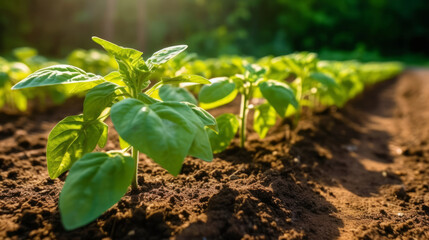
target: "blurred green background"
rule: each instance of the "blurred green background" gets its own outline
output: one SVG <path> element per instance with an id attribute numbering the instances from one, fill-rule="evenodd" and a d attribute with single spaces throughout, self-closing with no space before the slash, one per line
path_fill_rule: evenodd
<path id="1" fill-rule="evenodd" d="M 322 58 L 339 60 L 353 58 L 365 61 L 371 60 L 396 59 L 408 62 L 428 62 L 429 50 L 429 5 L 428 0 L 231 0 L 57 0 L 2 0 L 0 4 L 0 53 L 6 54 L 16 47 L 29 46 L 38 49 L 40 54 L 52 57 L 64 57 L 75 48 L 98 48 L 89 38 L 95 35 L 123 45 L 142 50 L 149 54 L 160 48 L 173 44 L 184 43 L 189 45 L 189 51 L 196 52 L 203 57 L 214 57 L 226 54 L 235 54 L 261 57 L 267 55 L 280 55 L 302 50 L 318 52 Z"/>

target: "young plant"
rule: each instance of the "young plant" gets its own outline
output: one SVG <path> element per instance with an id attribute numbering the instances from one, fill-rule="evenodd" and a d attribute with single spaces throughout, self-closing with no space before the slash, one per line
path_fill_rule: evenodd
<path id="1" fill-rule="evenodd" d="M 303 106 L 314 107 L 322 97 L 325 99 L 330 99 L 330 102 L 338 103 L 343 102 L 344 92 L 335 80 L 329 75 L 322 72 L 317 68 L 318 60 L 316 53 L 303 52 L 283 56 L 276 58 L 277 62 L 282 64 L 284 69 L 296 76 L 291 85 L 296 91 L 296 98 L 302 107 Z M 299 118 L 300 112 L 301 109 L 297 109 L 296 117 Z M 288 114 L 294 113 L 293 109 L 289 109 Z"/>
<path id="2" fill-rule="evenodd" d="M 291 105 L 297 109 L 298 105 L 293 90 L 285 83 L 265 78 L 266 69 L 254 64 L 248 64 L 244 66 L 244 75 L 236 75 L 230 78 L 216 78 L 211 80 L 212 84 L 203 86 L 199 94 L 200 107 L 207 109 L 214 108 L 228 103 L 234 100 L 238 92 L 241 95 L 240 112 L 238 117 L 232 114 L 223 114 L 216 118 L 220 130 L 218 134 L 209 132 L 210 140 L 214 152 L 220 152 L 226 149 L 238 130 L 239 131 L 240 141 L 240 147 L 245 148 L 247 118 L 250 108 L 255 108 L 253 128 L 261 138 L 265 137 L 268 131 L 276 123 L 276 113 L 281 117 L 285 116 L 288 106 Z M 254 107 L 250 102 L 254 97 L 265 99 L 267 102 Z"/>
<path id="3" fill-rule="evenodd" d="M 189 155 L 208 161 L 213 160 L 212 152 L 206 128 L 217 130 L 216 120 L 204 110 L 188 102 L 164 101 L 157 100 L 146 94 L 166 84 L 185 82 L 192 82 L 202 84 L 211 83 L 206 79 L 199 76 L 182 75 L 171 78 L 163 78 L 150 88 L 150 79 L 155 70 L 188 47 L 184 45 L 174 46 L 160 50 L 144 61 L 141 52 L 134 49 L 121 47 L 97 37 L 93 37 L 94 41 L 100 45 L 115 58 L 120 68 L 104 77 L 89 73 L 71 65 L 57 65 L 38 70 L 12 88 L 17 89 L 62 84 L 73 85 L 83 91 L 89 89 L 84 100 L 83 114 L 67 117 L 58 123 L 50 133 L 47 145 L 47 160 L 49 176 L 54 179 L 70 169 L 59 199 L 59 207 L 63 224 L 67 230 L 78 228 L 94 220 L 119 200 L 126 192 L 131 183 L 133 190 L 138 187 L 137 171 L 140 152 L 144 153 L 173 175 L 177 175 L 180 171 L 184 158 Z M 92 152 L 97 145 L 102 148 L 107 144 L 108 126 L 103 122 L 109 115 L 121 139 L 121 143 L 130 145 L 120 151 L 102 152 Z M 127 154 L 130 150 L 132 157 Z"/>

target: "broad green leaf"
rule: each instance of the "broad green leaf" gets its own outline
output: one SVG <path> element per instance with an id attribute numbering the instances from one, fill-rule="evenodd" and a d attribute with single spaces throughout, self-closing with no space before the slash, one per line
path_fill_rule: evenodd
<path id="1" fill-rule="evenodd" d="M 196 134 L 189 150 L 188 155 L 190 155 L 208 162 L 212 161 L 213 157 L 213 154 L 210 142 L 206 130 L 206 126 L 213 129 L 213 128 L 217 130 L 217 125 L 215 121 L 213 126 L 214 118 L 207 112 L 193 104 L 186 102 L 180 103 L 186 105 L 191 111 L 191 112 L 187 110 L 182 112 L 183 115 L 191 122 L 192 122 L 196 129 Z M 176 105 L 178 103 L 171 103 Z"/>
<path id="2" fill-rule="evenodd" d="M 121 74 L 117 71 L 114 71 L 105 76 L 104 77 L 105 80 L 116 84 L 122 86 L 126 86 L 126 85 L 123 81 Z"/>
<path id="3" fill-rule="evenodd" d="M 271 105 L 266 103 L 261 105 L 260 105 L 255 108 L 253 125 L 254 129 L 257 133 L 261 139 L 265 138 L 270 128 L 275 125 L 276 121 L 276 112 L 274 108 L 270 106 Z"/>
<path id="4" fill-rule="evenodd" d="M 176 84 L 188 82 L 192 83 L 203 84 L 211 84 L 211 82 L 205 78 L 201 76 L 197 75 L 180 75 L 180 76 L 169 78 L 162 78 L 163 85 L 164 84 Z"/>
<path id="5" fill-rule="evenodd" d="M 61 91 L 65 93 L 70 95 L 80 93 L 87 91 L 104 82 L 106 81 L 103 79 L 99 79 L 99 80 L 88 82 L 81 82 L 74 84 L 65 84 L 60 86 L 62 87 Z"/>
<path id="6" fill-rule="evenodd" d="M 298 107 L 298 103 L 296 99 L 293 91 L 287 84 L 272 80 L 262 82 L 258 85 L 262 94 L 267 100 L 274 108 L 278 114 L 282 117 L 284 117 L 289 103 L 297 109 Z"/>
<path id="7" fill-rule="evenodd" d="M 311 79 L 315 81 L 319 82 L 323 85 L 329 88 L 333 88 L 338 87 L 338 85 L 334 79 L 327 75 L 323 73 L 317 72 L 312 72 L 309 77 Z"/>
<path id="8" fill-rule="evenodd" d="M 243 67 L 245 68 L 244 77 L 249 81 L 253 82 L 257 80 L 262 77 L 265 74 L 266 70 L 260 66 L 255 64 L 247 64 Z"/>
<path id="9" fill-rule="evenodd" d="M 111 118 L 116 130 L 123 139 L 143 153 L 147 155 L 173 175 L 177 175 L 180 171 L 182 163 L 190 148 L 194 140 L 197 130 L 197 128 L 189 118 L 196 117 L 190 108 L 185 104 L 174 102 L 161 102 L 150 105 L 147 105 L 136 99 L 126 99 L 113 105 L 111 112 Z"/>
<path id="10" fill-rule="evenodd" d="M 189 91 L 184 88 L 177 87 L 169 85 L 163 85 L 159 90 L 159 95 L 162 101 L 169 101 L 188 102 L 196 105 L 197 104 L 197 100 L 195 98 Z"/>
<path id="11" fill-rule="evenodd" d="M 199 124 L 195 127 L 197 127 L 196 134 L 193 141 L 188 153 L 188 155 L 201 159 L 205 161 L 211 162 L 213 158 L 213 153 L 208 135 L 208 134 L 205 127 Z M 210 132 L 214 132 L 212 131 L 210 130 Z"/>
<path id="12" fill-rule="evenodd" d="M 186 103 L 199 118 L 201 120 L 203 124 L 216 132 L 218 132 L 218 128 L 217 125 L 216 120 L 212 115 L 202 108 L 190 103 L 187 103 L 186 101 Z"/>
<path id="13" fill-rule="evenodd" d="M 48 139 L 46 155 L 49 175 L 53 180 L 69 169 L 73 164 L 76 161 L 86 153 L 91 152 L 96 146 L 105 129 L 105 123 L 98 121 L 85 122 L 82 115 L 76 115 L 67 117 L 58 123 L 53 129 L 49 135 Z"/>
<path id="14" fill-rule="evenodd" d="M 176 56 L 187 48 L 187 45 L 176 45 L 178 46 L 173 46 L 162 49 L 154 53 L 146 62 L 150 70 L 160 65 L 165 63 L 172 58 Z"/>
<path id="15" fill-rule="evenodd" d="M 121 76 L 123 81 L 128 84 L 134 84 L 137 82 L 142 82 L 150 74 L 148 69 L 142 57 L 141 57 L 143 53 L 137 50 L 130 48 L 125 48 L 117 45 L 110 42 L 97 37 L 93 37 L 94 42 L 95 42 L 102 46 L 109 54 L 113 55 L 118 64 L 119 68 L 119 72 Z"/>
<path id="16" fill-rule="evenodd" d="M 123 87 L 116 84 L 109 82 L 104 82 L 91 89 L 86 95 L 84 102 L 83 111 L 84 121 L 90 121 L 98 118 L 103 111 L 107 108 L 112 106 L 114 101 L 117 96 L 117 90 Z"/>
<path id="17" fill-rule="evenodd" d="M 39 70 L 31 74 L 11 88 L 14 89 L 18 89 L 34 87 L 53 85 L 78 83 L 96 81 L 101 79 L 101 76 L 96 75 L 91 73 L 87 73 L 81 69 L 73 66 L 67 65 L 56 65 L 48 67 Z"/>
<path id="18" fill-rule="evenodd" d="M 216 121 L 218 125 L 219 132 L 218 134 L 212 131 L 208 131 L 208 134 L 212 148 L 213 152 L 217 153 L 221 152 L 227 148 L 232 140 L 235 136 L 238 130 L 239 124 L 239 122 L 237 118 L 234 114 L 222 114 L 216 118 Z"/>
<path id="19" fill-rule="evenodd" d="M 88 224 L 97 218 L 121 199 L 121 198 L 127 191 L 132 179 L 135 169 L 133 158 L 117 153 L 106 153 L 97 152 L 86 154 L 73 165 L 67 177 L 59 197 L 59 206 L 62 223 L 66 230 L 72 230 Z"/>
<path id="20" fill-rule="evenodd" d="M 179 113 L 184 118 L 190 123 L 192 124 L 194 129 L 196 129 L 195 135 L 192 142 L 191 146 L 187 154 L 201 159 L 205 161 L 211 161 L 213 157 L 212 152 L 207 134 L 205 130 L 205 125 L 208 121 L 207 116 L 201 116 L 201 112 L 196 111 L 196 106 L 186 102 L 182 103 L 176 102 L 164 102 L 160 103 L 151 105 L 151 108 L 161 116 L 161 112 L 165 111 L 165 109 L 173 109 Z M 175 139 L 175 141 L 182 141 L 183 138 Z"/>
<path id="21" fill-rule="evenodd" d="M 344 97 L 345 93 L 343 89 L 337 83 L 334 79 L 327 75 L 323 73 L 318 72 L 314 72 L 310 74 L 310 79 L 311 79 L 318 82 L 322 84 L 322 85 L 323 86 L 318 88 L 319 96 L 319 100 L 322 104 L 329 105 L 336 104 L 334 105 L 341 106 L 344 102 Z"/>
<path id="22" fill-rule="evenodd" d="M 106 40 L 102 39 L 98 37 L 92 37 L 92 40 L 104 48 L 108 53 L 112 55 L 116 58 L 127 59 L 129 59 L 133 61 L 141 57 L 143 53 L 137 50 L 130 48 L 125 48 L 117 45 Z"/>
<path id="23" fill-rule="evenodd" d="M 153 98 L 144 93 L 139 93 L 138 98 L 141 101 L 146 104 L 153 104 L 159 102 L 160 102 L 160 100 Z"/>
<path id="24" fill-rule="evenodd" d="M 165 108 L 171 108 L 177 111 L 181 114 L 183 118 L 187 119 L 188 123 L 192 124 L 194 129 L 196 129 L 194 137 L 190 148 L 187 154 L 201 159 L 205 161 L 212 161 L 213 156 L 209 140 L 207 134 L 205 130 L 205 125 L 208 121 L 207 116 L 201 116 L 201 112 L 196 111 L 198 107 L 190 103 L 185 102 L 181 103 L 177 102 L 164 102 L 152 105 L 151 104 L 151 108 L 159 114 L 161 111 L 165 111 Z M 181 139 L 177 139 L 174 141 L 182 141 Z"/>
<path id="25" fill-rule="evenodd" d="M 232 80 L 225 78 L 219 78 L 212 80 L 212 85 L 204 85 L 199 92 L 199 96 L 200 106 L 205 109 L 209 109 L 224 105 L 234 100 L 237 94 L 236 84 Z"/>

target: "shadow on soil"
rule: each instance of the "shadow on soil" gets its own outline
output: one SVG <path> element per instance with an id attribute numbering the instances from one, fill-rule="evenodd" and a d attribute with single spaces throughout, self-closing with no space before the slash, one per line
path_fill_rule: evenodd
<path id="1" fill-rule="evenodd" d="M 308 181 L 301 166 L 291 161 L 289 154 L 280 154 L 283 143 L 279 140 L 277 145 L 265 142 L 253 143 L 245 150 L 235 146 L 218 155 L 225 167 L 229 165 L 237 171 L 228 174 L 227 178 L 220 191 L 209 198 L 207 206 L 197 220 L 185 227 L 177 234 L 177 239 L 241 239 L 246 236 L 263 237 L 269 239 L 290 238 L 306 239 L 332 239 L 339 236 L 339 228 L 343 227 L 343 222 L 332 215 L 338 210 L 321 196 L 319 187 Z"/>
<path id="2" fill-rule="evenodd" d="M 348 104 L 341 110 L 330 109 L 315 114 L 312 119 L 314 124 L 298 131 L 297 141 L 291 146 L 291 153 L 299 157 L 302 163 L 312 166 L 316 174 L 312 174 L 315 181 L 320 181 L 332 186 L 340 185 L 359 196 L 370 196 L 374 193 L 378 193 L 381 186 L 386 185 L 401 184 L 399 177 L 387 171 L 374 171 L 366 169 L 361 161 L 365 159 L 374 162 L 389 163 L 393 161 L 389 148 L 390 134 L 383 129 L 371 127 L 371 122 L 374 117 L 383 118 L 393 118 L 395 111 L 395 104 L 390 92 L 398 79 L 392 79 L 373 86 Z"/>

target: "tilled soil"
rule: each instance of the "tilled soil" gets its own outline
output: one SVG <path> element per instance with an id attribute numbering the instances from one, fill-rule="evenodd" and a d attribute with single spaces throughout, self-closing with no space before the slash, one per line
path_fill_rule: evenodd
<path id="1" fill-rule="evenodd" d="M 181 174 L 174 178 L 143 155 L 139 168 L 140 188 L 136 191 L 128 192 L 121 201 L 92 223 L 79 229 L 68 232 L 62 228 L 58 207 L 58 196 L 67 174 L 55 180 L 49 179 L 46 167 L 45 149 L 48 133 L 58 121 L 68 115 L 81 113 L 81 100 L 71 100 L 62 107 L 53 108 L 46 112 L 25 116 L 0 114 L 0 239 L 7 239 L 186 239 L 412 239 L 429 239 L 429 70 L 407 70 L 397 78 L 375 85 L 341 109 L 329 108 L 305 114 L 297 128 L 291 131 L 287 121 L 279 122 L 265 140 L 259 140 L 255 133 L 250 133 L 246 150 L 239 148 L 237 139 L 225 152 L 216 155 L 212 164 L 193 158 L 186 158 Z M 109 132 L 108 150 L 118 147 L 116 131 Z M 213 114 L 238 108 L 235 103 Z"/>

